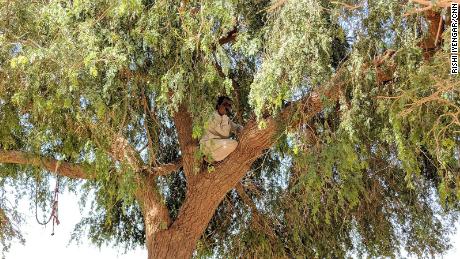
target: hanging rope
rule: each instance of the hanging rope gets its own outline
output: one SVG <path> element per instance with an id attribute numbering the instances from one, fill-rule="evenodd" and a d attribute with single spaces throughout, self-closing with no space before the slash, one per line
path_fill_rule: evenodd
<path id="1" fill-rule="evenodd" d="M 58 204 L 59 186 L 60 178 L 58 175 L 56 182 L 56 184 L 54 192 L 54 197 L 52 206 L 52 210 L 51 215 L 53 221 L 52 230 L 52 234 L 50 235 L 54 235 L 54 230 L 55 224 L 59 226 L 60 222 L 58 218 Z"/>
<path id="2" fill-rule="evenodd" d="M 52 231 L 51 235 L 53 236 L 54 234 L 54 230 L 55 224 L 59 226 L 60 222 L 58 218 L 58 201 L 59 191 L 60 185 L 59 187 L 60 182 L 60 178 L 59 174 L 56 178 L 56 183 L 54 191 L 50 216 L 44 221 L 40 221 L 38 218 L 38 198 L 39 184 L 37 183 L 36 193 L 35 198 L 35 215 L 37 222 L 41 225 L 47 225 L 52 219 Z M 59 165 L 57 165 L 56 168 L 55 172 L 56 174 Z"/>

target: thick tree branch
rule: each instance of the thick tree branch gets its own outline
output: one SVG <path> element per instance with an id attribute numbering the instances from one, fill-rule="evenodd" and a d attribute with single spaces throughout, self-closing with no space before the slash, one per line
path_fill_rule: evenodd
<path id="1" fill-rule="evenodd" d="M 174 121 L 178 136 L 182 159 L 183 168 L 188 184 L 192 182 L 196 173 L 196 164 L 195 153 L 198 146 L 198 142 L 192 138 L 192 133 L 193 121 L 191 115 L 184 104 L 182 104 L 174 115 Z"/>
<path id="2" fill-rule="evenodd" d="M 120 134 L 113 133 L 109 135 L 112 144 L 111 144 L 106 151 L 113 160 L 123 162 L 129 165 L 136 174 L 134 180 L 136 185 L 135 196 L 138 203 L 141 208 L 144 219 L 146 235 L 146 242 L 151 243 L 157 232 L 168 227 L 171 223 L 171 219 L 169 215 L 169 211 L 165 204 L 157 186 L 154 175 L 146 173 L 151 169 L 144 163 L 139 154 L 133 147 L 125 137 Z"/>
<path id="3" fill-rule="evenodd" d="M 165 204 L 161 195 L 158 190 L 154 175 L 144 173 L 144 164 L 138 153 L 122 135 L 115 135 L 113 143 L 108 152 L 111 157 L 116 160 L 128 163 L 137 174 L 135 175 L 136 187 L 135 196 L 142 210 L 146 233 L 146 242 L 151 243 L 159 230 L 166 229 L 171 224 L 171 220 L 168 209 Z M 161 171 L 165 169 L 158 169 Z"/>
<path id="4" fill-rule="evenodd" d="M 424 0 L 408 0 L 411 2 L 420 4 L 424 6 L 433 8 L 434 7 L 450 7 L 450 3 L 453 2 L 458 2 L 458 0 L 453 0 L 455 1 L 449 0 L 440 0 L 433 4 L 433 2 L 432 1 Z"/>
<path id="5" fill-rule="evenodd" d="M 444 25 L 444 21 L 441 14 L 431 10 L 425 11 L 425 18 L 428 23 L 428 32 L 425 38 L 421 40 L 418 44 L 424 51 L 424 56 L 426 60 L 432 57 L 434 53 L 439 47 L 438 42 L 441 42 L 440 33 L 441 30 Z"/>
<path id="6" fill-rule="evenodd" d="M 38 155 L 30 154 L 20 151 L 0 151 L 0 163 L 11 164 L 32 165 L 30 166 L 40 167 L 47 170 L 51 172 L 56 172 L 58 175 L 76 179 L 92 179 L 94 176 L 86 172 L 81 165 L 65 162 L 59 161 L 55 159 L 42 157 Z"/>
<path id="7" fill-rule="evenodd" d="M 139 183 L 137 190 L 135 194 L 138 202 L 141 208 L 144 219 L 146 239 L 147 246 L 152 246 L 154 239 L 158 232 L 163 229 L 167 229 L 171 224 L 171 220 L 168 209 L 164 203 L 162 198 L 159 192 L 157 191 L 156 186 L 155 176 L 151 175 L 146 175 L 144 176 L 140 176 Z"/>
<path id="8" fill-rule="evenodd" d="M 278 0 L 266 9 L 267 12 L 273 12 L 284 5 L 286 2 L 286 0 Z"/>
<path id="9" fill-rule="evenodd" d="M 157 166 L 153 168 L 152 169 L 150 172 L 151 173 L 155 176 L 163 176 L 168 175 L 179 170 L 182 166 L 183 165 L 182 158 L 179 159 L 173 163 L 170 163 Z"/>
<path id="10" fill-rule="evenodd" d="M 168 208 L 167 208 L 159 191 L 153 175 L 143 173 L 144 164 L 139 155 L 126 139 L 121 136 L 116 136 L 115 140 L 112 145 L 109 153 L 114 159 L 128 163 L 137 174 L 135 175 L 136 187 L 135 197 L 141 207 L 144 220 L 146 235 L 146 243 L 152 243 L 157 233 L 162 229 L 166 229 L 171 224 L 171 220 Z"/>

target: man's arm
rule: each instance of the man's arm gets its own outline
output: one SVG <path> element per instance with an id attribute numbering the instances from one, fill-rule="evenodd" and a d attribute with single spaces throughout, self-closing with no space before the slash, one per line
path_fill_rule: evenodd
<path id="1" fill-rule="evenodd" d="M 241 132 L 243 128 L 243 126 L 233 122 L 234 121 L 229 120 L 231 129 L 232 132 L 237 133 Z"/>
<path id="2" fill-rule="evenodd" d="M 228 132 L 232 129 L 232 125 L 228 122 L 231 122 L 228 117 L 225 115 L 221 117 L 213 116 L 210 122 L 209 121 L 208 130 L 213 134 L 219 136 L 222 138 L 226 138 L 228 136 Z"/>

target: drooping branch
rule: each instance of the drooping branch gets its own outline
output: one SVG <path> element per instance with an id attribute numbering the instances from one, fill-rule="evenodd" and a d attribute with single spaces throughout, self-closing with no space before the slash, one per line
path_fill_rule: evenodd
<path id="1" fill-rule="evenodd" d="M 249 196 L 247 194 L 245 190 L 243 185 L 240 183 L 238 183 L 235 188 L 235 189 L 243 202 L 243 203 L 251 209 L 251 213 L 253 220 L 254 225 L 255 224 L 256 228 L 264 232 L 269 238 L 272 243 L 276 237 L 276 236 L 272 229 L 270 228 L 269 223 L 264 216 L 260 214 L 256 206 Z"/>
<path id="2" fill-rule="evenodd" d="M 5 232 L 5 228 L 10 225 L 10 221 L 5 212 L 3 209 L 3 208 L 0 207 L 0 237 L 2 233 Z"/>
<path id="3" fill-rule="evenodd" d="M 94 178 L 94 176 L 85 171 L 81 165 L 55 160 L 57 159 L 48 158 L 33 154 L 28 154 L 24 152 L 20 151 L 0 151 L 0 163 L 11 164 L 32 165 L 30 166 L 40 167 L 47 170 L 51 172 L 56 172 L 58 175 L 76 179 L 90 179 Z"/>
<path id="4" fill-rule="evenodd" d="M 7 214 L 4 207 L 3 209 L 0 204 L 0 244 L 7 242 L 10 242 L 11 238 L 14 238 L 18 240 L 22 243 L 24 243 L 24 241 L 23 237 L 15 223 Z"/>

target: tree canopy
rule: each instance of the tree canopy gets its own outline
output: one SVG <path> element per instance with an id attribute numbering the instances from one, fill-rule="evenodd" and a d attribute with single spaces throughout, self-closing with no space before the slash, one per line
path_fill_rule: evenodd
<path id="1" fill-rule="evenodd" d="M 53 183 L 57 177 L 62 187 L 81 195 L 82 206 L 89 206 L 91 213 L 76 226 L 72 240 L 87 238 L 96 244 L 122 246 L 127 249 L 146 245 L 149 258 L 194 257 L 296 257 L 316 258 L 400 256 L 402 251 L 421 257 L 439 255 L 450 247 L 449 237 L 458 214 L 460 193 L 460 79 L 450 73 L 450 1 L 360 0 L 335 1 L 317 0 L 181 0 L 37 0 L 0 0 L 0 240 L 6 252 L 11 242 L 23 241 L 20 230 L 21 214 L 14 206 L 15 199 L 29 198 L 31 207 L 49 211 Z M 226 94 L 233 99 L 235 108 L 234 120 L 244 126 L 237 149 L 224 161 L 210 165 L 203 162 L 198 142 L 217 98 Z M 8 187 L 16 191 L 12 201 L 4 196 Z"/>

